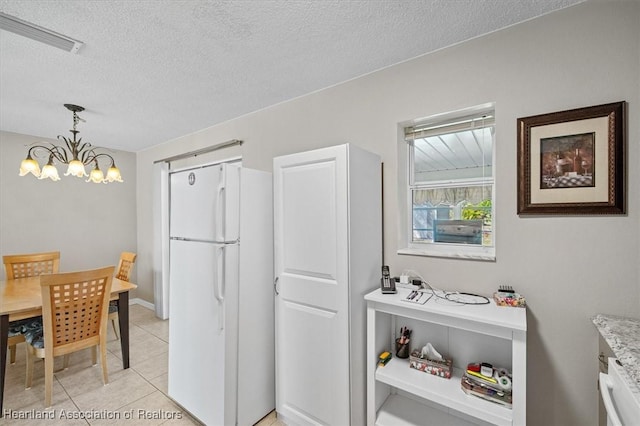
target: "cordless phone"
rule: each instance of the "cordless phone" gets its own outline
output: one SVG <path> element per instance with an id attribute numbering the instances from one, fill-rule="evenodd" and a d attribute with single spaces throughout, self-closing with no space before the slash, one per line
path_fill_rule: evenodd
<path id="1" fill-rule="evenodd" d="M 397 292 L 396 289 L 395 280 L 390 277 L 389 271 L 389 267 L 386 265 L 382 266 L 381 290 L 383 294 L 394 294 Z"/>

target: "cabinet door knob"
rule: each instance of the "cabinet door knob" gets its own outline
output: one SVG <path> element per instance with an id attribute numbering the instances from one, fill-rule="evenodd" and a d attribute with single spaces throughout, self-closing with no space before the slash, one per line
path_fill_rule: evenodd
<path id="1" fill-rule="evenodd" d="M 276 277 L 274 281 L 274 291 L 276 295 L 279 295 L 279 292 L 277 284 L 279 279 L 279 277 Z"/>

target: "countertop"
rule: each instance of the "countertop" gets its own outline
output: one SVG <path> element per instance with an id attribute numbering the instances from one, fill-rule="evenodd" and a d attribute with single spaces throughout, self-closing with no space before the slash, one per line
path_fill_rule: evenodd
<path id="1" fill-rule="evenodd" d="M 592 320 L 596 327 L 611 349 L 617 358 L 622 364 L 629 375 L 636 383 L 640 388 L 640 319 L 636 319 L 602 314 L 597 314 Z"/>

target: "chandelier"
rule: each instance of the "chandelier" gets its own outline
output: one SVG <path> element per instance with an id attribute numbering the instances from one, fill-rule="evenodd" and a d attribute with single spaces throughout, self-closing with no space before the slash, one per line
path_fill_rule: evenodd
<path id="1" fill-rule="evenodd" d="M 85 121 L 76 114 L 83 111 L 83 107 L 70 104 L 63 104 L 67 109 L 73 112 L 73 121 L 72 138 L 67 138 L 58 134 L 57 139 L 64 142 L 65 146 L 60 146 L 48 143 L 52 146 L 34 145 L 29 148 L 27 156 L 21 163 L 19 175 L 24 176 L 31 173 L 39 179 L 45 179 L 49 178 L 54 181 L 61 180 L 53 160 L 68 166 L 65 176 L 88 177 L 87 182 L 101 183 L 118 182 L 123 182 L 120 172 L 116 165 L 113 157 L 109 154 L 96 152 L 97 147 L 93 147 L 89 142 L 82 143 L 82 138 L 76 139 L 79 132 L 76 128 L 79 121 Z M 38 157 L 38 150 L 44 150 L 48 157 L 48 161 L 41 171 L 39 163 L 32 156 Z M 106 177 L 100 168 L 98 162 L 102 157 L 111 161 Z M 88 176 L 84 167 L 93 164 L 93 168 Z"/>

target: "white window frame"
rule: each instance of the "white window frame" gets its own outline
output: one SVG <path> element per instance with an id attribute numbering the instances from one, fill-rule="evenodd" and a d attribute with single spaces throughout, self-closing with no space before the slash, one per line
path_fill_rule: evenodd
<path id="1" fill-rule="evenodd" d="M 492 145 L 492 178 L 491 182 L 492 190 L 492 246 L 469 245 L 463 244 L 425 242 L 413 242 L 413 207 L 412 190 L 423 188 L 443 188 L 449 186 L 468 186 L 474 181 L 480 183 L 483 179 L 469 179 L 464 182 L 431 182 L 417 186 L 412 185 L 413 161 L 413 154 L 409 144 L 405 139 L 405 128 L 415 126 L 421 126 L 446 122 L 459 118 L 495 110 L 495 104 L 488 103 L 479 106 L 405 122 L 398 124 L 398 213 L 399 223 L 398 234 L 399 238 L 397 253 L 401 255 L 413 255 L 491 261 L 496 261 L 496 238 L 497 220 L 495 212 L 496 200 L 496 146 L 497 142 L 495 138 Z"/>

